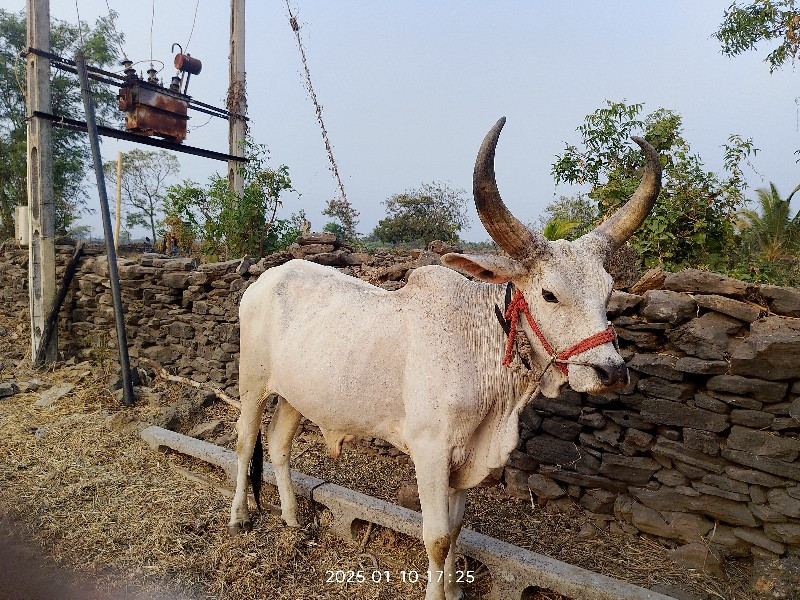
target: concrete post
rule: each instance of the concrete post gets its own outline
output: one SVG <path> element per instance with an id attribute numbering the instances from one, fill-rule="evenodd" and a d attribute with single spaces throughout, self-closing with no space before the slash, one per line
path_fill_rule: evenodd
<path id="1" fill-rule="evenodd" d="M 49 121 L 33 116 L 34 111 L 51 112 L 50 67 L 49 60 L 31 53 L 26 58 L 27 74 L 27 95 L 26 100 L 27 124 L 27 186 L 29 217 L 29 274 L 32 362 L 37 363 L 37 354 L 47 318 L 54 301 L 56 292 L 55 263 L 55 213 L 53 187 L 52 127 Z M 50 19 L 49 0 L 27 0 L 27 45 L 46 52 L 50 52 Z M 57 358 L 57 331 L 54 330 L 45 352 L 44 362 L 54 362 Z"/>
<path id="2" fill-rule="evenodd" d="M 229 78 L 229 87 L 226 104 L 227 110 L 233 115 L 229 120 L 229 154 L 236 156 L 244 156 L 242 145 L 246 136 L 246 121 L 236 116 L 244 117 L 247 112 L 245 60 L 245 0 L 231 0 L 230 37 Z M 238 171 L 240 166 L 236 161 L 228 161 L 228 177 L 230 189 L 238 194 L 242 193 L 244 185 L 243 180 Z"/>

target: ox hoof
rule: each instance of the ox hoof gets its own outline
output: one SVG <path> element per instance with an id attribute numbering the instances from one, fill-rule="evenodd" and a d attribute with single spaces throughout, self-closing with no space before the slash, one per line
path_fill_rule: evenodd
<path id="1" fill-rule="evenodd" d="M 466 597 L 463 591 L 459 586 L 454 588 L 449 588 L 445 590 L 445 594 L 446 600 L 464 600 Z"/>
<path id="2" fill-rule="evenodd" d="M 231 536 L 235 536 L 245 532 L 251 531 L 252 527 L 252 522 L 248 520 L 247 521 L 237 522 L 229 524 L 228 531 Z"/>

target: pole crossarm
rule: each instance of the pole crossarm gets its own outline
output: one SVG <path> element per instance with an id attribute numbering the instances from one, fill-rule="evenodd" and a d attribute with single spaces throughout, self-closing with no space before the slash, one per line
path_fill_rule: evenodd
<path id="1" fill-rule="evenodd" d="M 97 125 L 98 135 L 144 144 L 222 161 L 228 161 L 249 162 L 246 158 L 181 144 L 167 141 L 113 128 Z M 59 115 L 55 115 L 39 111 L 34 111 L 33 116 L 51 121 L 55 127 L 84 132 L 88 131 L 86 122 L 73 119 Z"/>

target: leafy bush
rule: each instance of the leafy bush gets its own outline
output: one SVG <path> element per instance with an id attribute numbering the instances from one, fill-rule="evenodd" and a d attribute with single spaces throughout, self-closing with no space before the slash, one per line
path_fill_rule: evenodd
<path id="1" fill-rule="evenodd" d="M 277 210 L 283 205 L 282 194 L 293 190 L 287 166 L 282 165 L 276 169 L 267 166 L 267 147 L 249 142 L 245 143 L 245 156 L 250 160 L 242 166 L 240 171 L 244 180 L 244 191 L 239 195 L 230 190 L 227 178 L 217 174 L 212 175 L 206 188 L 190 180 L 169 188 L 165 204 L 165 212 L 176 237 L 199 240 L 205 256 L 227 258 L 247 255 L 261 257 L 285 248 L 300 235 L 298 225 L 286 219 L 276 219 Z"/>

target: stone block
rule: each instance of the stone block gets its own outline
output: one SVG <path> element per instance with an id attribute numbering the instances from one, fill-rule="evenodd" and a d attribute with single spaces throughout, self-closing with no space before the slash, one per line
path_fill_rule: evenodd
<path id="1" fill-rule="evenodd" d="M 716 577 L 723 578 L 724 572 L 720 558 L 714 554 L 714 552 L 701 542 L 692 542 L 668 552 L 670 559 L 677 564 L 695 570 L 708 573 Z"/>
<path id="2" fill-rule="evenodd" d="M 727 447 L 730 449 L 747 451 L 762 456 L 775 458 L 788 462 L 794 461 L 800 453 L 800 440 L 771 434 L 763 431 L 754 430 L 739 426 L 733 426 L 727 440 Z"/>
<path id="3" fill-rule="evenodd" d="M 750 495 L 750 486 L 746 483 L 732 479 L 724 474 L 707 474 L 702 479 L 702 483 L 728 491 L 746 495 Z"/>
<path id="4" fill-rule="evenodd" d="M 626 312 L 635 308 L 642 302 L 642 296 L 624 292 L 617 290 L 613 290 L 607 309 L 608 318 L 612 319 L 625 313 Z"/>
<path id="5" fill-rule="evenodd" d="M 755 377 L 772 381 L 779 380 L 800 378 L 800 320 L 776 316 L 759 320 L 752 324 L 750 336 L 732 348 L 730 373 L 739 375 Z"/>
<path id="6" fill-rule="evenodd" d="M 744 296 L 748 291 L 748 284 L 730 277 L 697 269 L 686 269 L 677 273 L 667 273 L 664 282 L 664 288 L 673 291 L 731 296 Z"/>
<path id="7" fill-rule="evenodd" d="M 694 428 L 717 433 L 721 432 L 728 428 L 728 416 L 706 410 L 689 406 L 675 402 L 654 398 L 649 398 L 642 401 L 640 417 L 649 422 L 659 425 L 665 425 Z"/>
<path id="8" fill-rule="evenodd" d="M 648 451 L 653 446 L 655 439 L 653 435 L 637 429 L 631 428 L 626 431 L 625 436 L 619 447 L 620 451 L 625 455 L 632 456 L 638 453 Z"/>
<path id="9" fill-rule="evenodd" d="M 638 353 L 627 363 L 628 368 L 647 374 L 675 381 L 682 381 L 684 377 L 683 373 L 675 369 L 678 358 L 670 355 L 662 354 L 658 354 Z"/>
<path id="10" fill-rule="evenodd" d="M 541 473 L 555 480 L 570 484 L 578 485 L 585 488 L 600 488 L 619 493 L 623 493 L 627 491 L 628 485 L 622 482 L 613 480 L 603 476 L 578 473 L 562 469 L 558 467 L 548 466 L 540 466 Z"/>
<path id="11" fill-rule="evenodd" d="M 711 485 L 696 481 L 691 482 L 691 487 L 701 494 L 716 496 L 745 503 L 749 502 L 750 500 L 749 492 L 745 493 L 739 493 L 721 489 Z"/>
<path id="12" fill-rule="evenodd" d="M 777 488 L 767 491 L 767 497 L 770 508 L 782 514 L 792 518 L 800 518 L 800 500 L 789 495 L 785 489 Z"/>
<path id="13" fill-rule="evenodd" d="M 728 353 L 731 339 L 742 327 L 742 323 L 736 319 L 714 312 L 710 312 L 688 322 L 669 333 L 668 337 L 675 346 L 687 354 L 703 359 L 716 360 L 723 360 Z"/>
<path id="14" fill-rule="evenodd" d="M 700 495 L 700 496 L 688 498 L 688 503 L 691 510 L 695 512 L 699 512 L 732 525 L 736 525 L 748 527 L 756 527 L 758 523 L 750 511 L 745 503 L 712 495 Z"/>
<path id="15" fill-rule="evenodd" d="M 541 434 L 533 437 L 526 443 L 526 449 L 529 456 L 541 464 L 566 465 L 574 462 L 580 459 L 581 455 L 580 451 L 574 442 L 563 440 L 547 434 Z"/>
<path id="16" fill-rule="evenodd" d="M 541 426 L 541 430 L 562 440 L 575 440 L 581 431 L 582 425 L 574 421 L 555 416 L 543 419 Z"/>
<path id="17" fill-rule="evenodd" d="M 533 474 L 528 477 L 527 482 L 528 487 L 537 497 L 549 500 L 563 497 L 567 492 L 553 480 L 540 474 Z"/>
<path id="18" fill-rule="evenodd" d="M 734 529 L 734 535 L 749 543 L 762 548 L 779 555 L 785 552 L 785 545 L 779 542 L 774 541 L 768 537 L 760 529 L 738 527 Z"/>
<path id="19" fill-rule="evenodd" d="M 784 287 L 769 285 L 761 285 L 760 290 L 763 297 L 767 300 L 772 311 L 778 314 L 793 317 L 800 317 L 800 289 L 791 287 Z"/>
<path id="20" fill-rule="evenodd" d="M 641 378 L 637 385 L 638 389 L 647 396 L 676 401 L 684 401 L 694 396 L 695 390 L 695 383 L 671 381 L 658 377 Z"/>
<path id="21" fill-rule="evenodd" d="M 746 396 L 736 395 L 710 390 L 709 390 L 707 394 L 724 402 L 733 408 L 759 411 L 764 407 L 763 403 L 755 399 Z"/>
<path id="22" fill-rule="evenodd" d="M 703 392 L 698 392 L 694 397 L 694 403 L 695 407 L 721 414 L 729 414 L 732 410 L 731 406 L 726 403 Z"/>
<path id="23" fill-rule="evenodd" d="M 744 409 L 732 409 L 730 416 L 730 422 L 735 425 L 740 425 L 745 427 L 758 428 L 766 428 L 770 426 L 775 418 L 772 414 L 763 411 Z"/>
<path id="24" fill-rule="evenodd" d="M 633 503 L 631 510 L 631 522 L 635 527 L 641 531 L 662 537 L 669 538 L 673 538 L 677 537 L 674 529 L 668 525 L 659 512 L 643 505 L 639 503 Z"/>
<path id="25" fill-rule="evenodd" d="M 728 368 L 728 361 L 720 360 L 706 360 L 688 356 L 678 359 L 675 365 L 675 369 L 682 372 L 697 374 L 721 374 L 726 372 Z"/>
<path id="26" fill-rule="evenodd" d="M 185 289 L 189 284 L 190 273 L 185 271 L 172 271 L 170 272 L 165 272 L 162 276 L 161 280 L 162 284 L 168 288 L 175 289 Z"/>
<path id="27" fill-rule="evenodd" d="M 733 462 L 784 478 L 800 481 L 800 466 L 793 465 L 777 459 L 761 456 L 748 452 L 737 450 L 727 449 L 723 449 L 721 453 L 723 457 Z M 759 483 L 756 481 L 750 481 L 750 483 Z"/>
<path id="28" fill-rule="evenodd" d="M 767 523 L 780 523 L 788 521 L 788 517 L 780 513 L 763 503 L 760 504 L 753 502 L 748 503 L 748 507 L 754 516 L 761 521 Z"/>
<path id="29" fill-rule="evenodd" d="M 697 294 L 693 296 L 694 301 L 700 306 L 732 317 L 747 323 L 751 323 L 759 318 L 764 311 L 759 307 L 750 303 L 743 302 L 722 296 L 716 295 L 711 295 Z"/>
<path id="30" fill-rule="evenodd" d="M 684 512 L 689 510 L 689 497 L 676 491 L 677 489 L 665 486 L 663 486 L 658 490 L 650 490 L 643 488 L 631 488 L 630 491 L 641 503 L 648 507 L 658 511 L 677 511 Z"/>
<path id="31" fill-rule="evenodd" d="M 718 474 L 723 473 L 726 465 L 726 461 L 719 457 L 712 457 L 699 451 L 688 448 L 682 443 L 669 440 L 659 436 L 655 445 L 652 449 L 652 453 L 657 454 L 661 454 L 669 458 Z"/>
<path id="32" fill-rule="evenodd" d="M 719 391 L 743 395 L 747 394 L 760 401 L 766 403 L 770 403 L 779 402 L 784 399 L 789 385 L 785 382 L 777 382 L 754 378 L 749 378 L 736 375 L 718 375 L 710 378 L 705 385 L 710 390 Z"/>
<path id="33" fill-rule="evenodd" d="M 660 468 L 659 463 L 653 459 L 648 457 L 635 457 L 618 455 L 606 453 L 603 457 L 600 467 L 600 474 L 604 475 L 612 479 L 623 481 L 635 485 L 645 485 Z"/>
<path id="34" fill-rule="evenodd" d="M 696 313 L 697 307 L 692 297 L 687 294 L 666 290 L 654 290 L 645 291 L 643 303 L 639 310 L 640 314 L 650 321 L 667 322 L 674 324 L 680 324 L 694 317 Z"/>
<path id="35" fill-rule="evenodd" d="M 680 472 L 674 469 L 664 468 L 655 473 L 654 478 L 666 486 L 673 487 L 684 486 L 689 485 L 689 479 Z"/>
<path id="36" fill-rule="evenodd" d="M 675 537 L 684 543 L 688 543 L 698 541 L 707 533 L 712 530 L 714 524 L 707 519 L 701 516 L 688 513 L 667 511 L 661 513 L 665 521 L 675 533 Z"/>
<path id="37" fill-rule="evenodd" d="M 579 502 L 584 509 L 592 513 L 599 514 L 612 514 L 615 501 L 618 495 L 607 490 L 601 489 L 590 489 L 582 496 Z"/>
<path id="38" fill-rule="evenodd" d="M 765 533 L 772 538 L 782 540 L 780 541 L 791 546 L 800 546 L 800 524 L 796 523 L 767 523 L 764 527 Z M 798 578 L 798 583 L 800 583 L 800 578 Z"/>
<path id="39" fill-rule="evenodd" d="M 702 452 L 711 456 L 717 456 L 720 451 L 721 443 L 723 438 L 710 432 L 686 427 L 683 431 L 683 440 L 685 445 L 689 448 Z"/>

